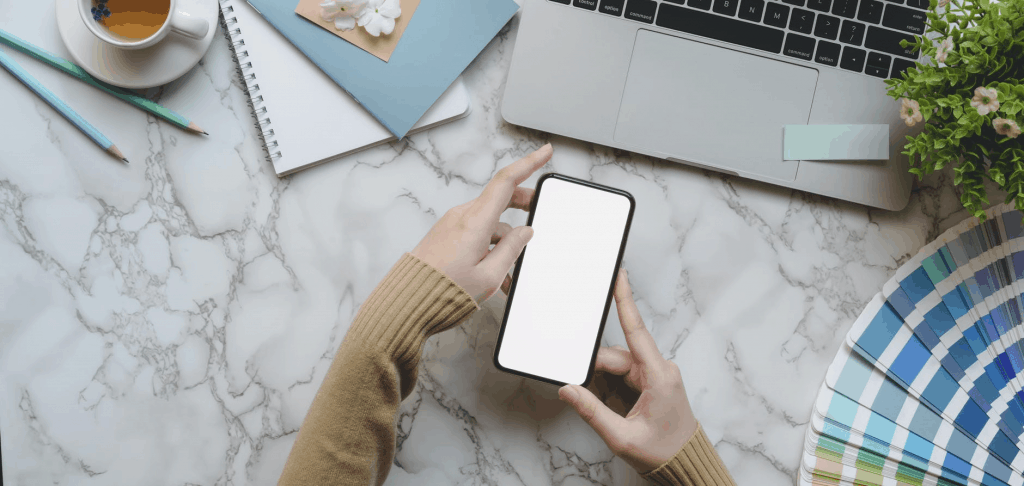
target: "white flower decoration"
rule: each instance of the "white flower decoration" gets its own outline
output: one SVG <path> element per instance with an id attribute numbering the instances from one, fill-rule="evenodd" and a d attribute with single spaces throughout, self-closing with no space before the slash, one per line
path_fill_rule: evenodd
<path id="1" fill-rule="evenodd" d="M 369 0 L 366 8 L 358 18 L 358 25 L 363 27 L 370 35 L 377 36 L 381 34 L 388 35 L 393 32 L 395 25 L 395 19 L 401 16 L 401 11 L 399 0 Z"/>
<path id="2" fill-rule="evenodd" d="M 945 63 L 947 58 L 948 53 L 954 48 L 953 43 L 951 38 L 947 37 L 937 46 L 936 60 L 940 63 Z"/>
<path id="3" fill-rule="evenodd" d="M 975 89 L 974 96 L 970 102 L 971 106 L 976 108 L 980 116 L 984 116 L 999 109 L 1000 105 L 997 99 L 997 90 L 994 88 L 979 87 Z"/>
<path id="4" fill-rule="evenodd" d="M 997 133 L 1001 135 L 1004 135 L 1010 138 L 1015 138 L 1021 134 L 1022 132 L 1020 128 L 1015 121 L 1002 118 L 996 118 L 993 122 L 993 126 Z"/>
<path id="5" fill-rule="evenodd" d="M 356 19 L 365 12 L 368 0 L 326 0 L 320 3 L 321 11 L 320 15 L 323 20 L 328 22 L 333 21 L 335 25 L 336 29 L 343 31 L 353 30 L 356 26 Z"/>
<path id="6" fill-rule="evenodd" d="M 917 122 L 922 121 L 923 117 L 920 111 L 919 103 L 917 101 L 905 98 L 901 98 L 902 105 L 900 111 L 900 115 L 908 127 L 909 126 L 914 126 Z"/>

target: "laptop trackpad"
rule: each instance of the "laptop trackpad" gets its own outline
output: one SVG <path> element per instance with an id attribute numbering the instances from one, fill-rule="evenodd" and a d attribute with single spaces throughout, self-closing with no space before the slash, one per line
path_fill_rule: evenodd
<path id="1" fill-rule="evenodd" d="M 616 141 L 658 151 L 676 158 L 718 168 L 755 174 L 785 181 L 794 181 L 799 161 L 783 161 L 783 125 L 807 123 L 817 79 L 817 70 L 646 30 L 638 30 L 614 136 Z"/>

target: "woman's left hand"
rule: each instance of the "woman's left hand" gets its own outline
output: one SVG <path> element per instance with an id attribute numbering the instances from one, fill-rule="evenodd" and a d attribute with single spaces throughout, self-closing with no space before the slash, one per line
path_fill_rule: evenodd
<path id="1" fill-rule="evenodd" d="M 507 293 L 511 279 L 507 274 L 533 235 L 533 229 L 527 226 L 513 227 L 497 220 L 508 207 L 528 211 L 535 190 L 518 186 L 550 159 L 553 152 L 551 145 L 547 144 L 531 154 L 500 170 L 477 198 L 448 210 L 411 253 L 418 258 L 444 273 L 469 293 L 478 304 L 490 297 L 500 288 Z"/>

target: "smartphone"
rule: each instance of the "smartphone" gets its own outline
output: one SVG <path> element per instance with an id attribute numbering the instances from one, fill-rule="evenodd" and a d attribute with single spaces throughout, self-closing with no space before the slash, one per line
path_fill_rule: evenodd
<path id="1" fill-rule="evenodd" d="M 625 191 L 554 173 L 548 173 L 539 178 L 527 223 L 534 228 L 534 235 L 518 259 L 507 299 L 507 304 L 494 355 L 494 366 L 503 371 L 558 385 L 575 384 L 586 386 L 592 378 L 594 363 L 611 302 L 617 273 L 623 254 L 635 206 L 635 199 Z"/>

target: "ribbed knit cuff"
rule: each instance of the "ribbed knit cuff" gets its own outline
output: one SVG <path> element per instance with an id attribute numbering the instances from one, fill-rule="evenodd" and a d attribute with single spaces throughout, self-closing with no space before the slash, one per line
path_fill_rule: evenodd
<path id="1" fill-rule="evenodd" d="M 380 349 L 392 357 L 400 367 L 405 368 L 418 362 L 425 339 L 431 335 L 445 330 L 456 325 L 479 308 L 471 296 L 462 288 L 443 273 L 409 253 L 405 253 L 393 267 L 363 304 L 346 337 Z"/>
<path id="2" fill-rule="evenodd" d="M 735 482 L 722 462 L 714 448 L 703 431 L 702 427 L 698 424 L 697 430 L 680 451 L 670 460 L 653 471 L 643 475 L 645 479 L 660 485 L 707 486 L 734 486 Z"/>

